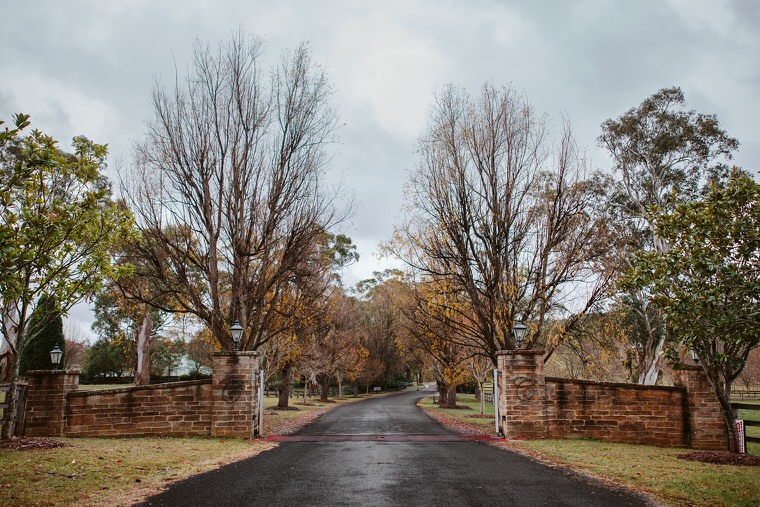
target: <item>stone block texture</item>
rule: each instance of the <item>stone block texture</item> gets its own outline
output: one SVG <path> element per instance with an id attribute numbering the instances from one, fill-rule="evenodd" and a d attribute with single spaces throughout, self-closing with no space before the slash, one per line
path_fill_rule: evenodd
<path id="1" fill-rule="evenodd" d="M 215 436 L 240 437 L 253 437 L 257 422 L 256 417 L 258 405 L 257 389 L 258 385 L 258 352 L 221 352 L 214 354 L 213 363 L 213 373 L 212 396 L 213 400 L 211 434 Z"/>
<path id="2" fill-rule="evenodd" d="M 686 389 L 678 387 L 660 387 L 546 378 L 548 435 L 555 437 L 591 438 L 612 441 L 663 446 L 688 446 L 689 442 L 687 415 L 683 411 L 686 398 Z"/>
<path id="3" fill-rule="evenodd" d="M 217 436 L 250 437 L 254 434 L 258 404 L 257 390 L 258 352 L 230 352 L 214 354 L 214 370 L 212 379 L 93 391 L 78 391 L 78 372 L 33 371 L 28 373 L 29 385 L 27 393 L 25 436 L 70 436 L 74 437 L 111 436 L 211 434 Z"/>
<path id="4" fill-rule="evenodd" d="M 499 370 L 499 412 L 502 416 L 502 433 L 508 438 L 522 439 L 539 438 L 592 438 L 617 442 L 666 446 L 689 446 L 702 449 L 728 449 L 727 430 L 723 421 L 720 404 L 703 372 L 697 367 L 688 367 L 676 372 L 676 386 L 645 386 L 634 384 L 608 383 L 544 377 L 543 351 L 504 351 L 497 354 Z"/>
<path id="5" fill-rule="evenodd" d="M 674 371 L 674 381 L 676 385 L 683 386 L 687 393 L 687 401 L 685 408 L 690 435 L 689 445 L 693 447 L 703 449 L 724 450 L 728 449 L 728 430 L 722 415 L 722 408 L 707 378 L 698 366 L 683 366 L 681 369 Z"/>
<path id="6" fill-rule="evenodd" d="M 67 394 L 66 425 L 65 432 L 67 436 L 75 436 L 177 435 L 210 434 L 212 401 L 211 396 L 211 379 L 203 380 L 151 385 L 102 391 L 83 391 Z"/>
<path id="7" fill-rule="evenodd" d="M 545 380 L 543 370 L 543 351 L 514 351 L 502 353 L 498 356 L 500 373 L 499 380 L 499 413 L 502 417 L 501 425 L 503 434 L 509 438 L 542 438 L 546 436 L 547 427 L 546 422 L 546 403 Z"/>
<path id="8" fill-rule="evenodd" d="M 66 394 L 77 390 L 79 378 L 79 371 L 60 371 L 34 370 L 27 373 L 28 384 L 24 430 L 24 436 L 65 436 L 65 426 Z"/>

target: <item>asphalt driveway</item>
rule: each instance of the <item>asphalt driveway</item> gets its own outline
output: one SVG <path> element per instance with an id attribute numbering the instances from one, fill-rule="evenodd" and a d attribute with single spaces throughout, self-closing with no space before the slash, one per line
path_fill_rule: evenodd
<path id="1" fill-rule="evenodd" d="M 616 490 L 566 471 L 546 466 L 511 452 L 454 434 L 428 417 L 414 402 L 424 393 L 410 393 L 374 398 L 336 408 L 291 438 L 285 438 L 277 448 L 248 459 L 173 484 L 163 493 L 150 498 L 140 505 L 161 506 L 245 506 L 251 505 L 304 506 L 505 506 L 643 506 L 649 504 L 642 497 L 626 491 Z"/>

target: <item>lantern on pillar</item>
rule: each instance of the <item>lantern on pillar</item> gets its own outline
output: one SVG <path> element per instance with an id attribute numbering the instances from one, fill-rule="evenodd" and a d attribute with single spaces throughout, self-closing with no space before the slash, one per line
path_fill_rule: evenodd
<path id="1" fill-rule="evenodd" d="M 50 352 L 51 363 L 52 362 L 54 366 L 54 371 L 57 371 L 57 368 L 61 361 L 63 355 L 63 351 L 56 344 Z"/>
<path id="2" fill-rule="evenodd" d="M 235 351 L 239 350 L 239 346 L 242 336 L 244 330 L 237 319 L 234 324 L 231 326 L 230 331 L 231 333 Z"/>
<path id="3" fill-rule="evenodd" d="M 519 321 L 513 326 L 513 332 L 516 346 L 518 350 L 522 349 L 525 335 L 528 328 L 523 324 L 521 320 L 517 320 Z"/>

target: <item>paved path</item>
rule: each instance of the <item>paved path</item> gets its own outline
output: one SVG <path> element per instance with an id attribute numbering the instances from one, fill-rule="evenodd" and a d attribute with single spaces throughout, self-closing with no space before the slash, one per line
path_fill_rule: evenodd
<path id="1" fill-rule="evenodd" d="M 437 424 L 414 404 L 420 393 L 405 394 L 375 398 L 336 408 L 299 433 L 296 438 L 286 439 L 277 448 L 246 460 L 173 484 L 166 492 L 148 499 L 141 505 L 162 506 L 242 506 L 247 505 L 310 506 L 491 506 L 647 506 L 642 498 L 626 492 L 616 491 L 565 472 L 545 466 L 513 453 L 479 442 L 463 439 Z"/>

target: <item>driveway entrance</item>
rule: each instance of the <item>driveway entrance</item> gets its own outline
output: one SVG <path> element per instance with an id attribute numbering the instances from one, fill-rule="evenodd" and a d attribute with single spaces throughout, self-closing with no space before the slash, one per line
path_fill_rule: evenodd
<path id="1" fill-rule="evenodd" d="M 277 448 L 254 457 L 174 484 L 164 493 L 148 499 L 143 505 L 181 506 L 194 505 L 367 506 L 429 506 L 507 505 L 526 506 L 643 506 L 649 504 L 637 495 L 591 482 L 564 471 L 545 466 L 513 453 L 486 444 L 490 436 L 471 437 L 455 434 L 435 422 L 414 404 L 418 398 L 433 393 L 414 392 L 370 399 L 336 408 L 294 436 L 272 438 L 281 442 Z"/>

